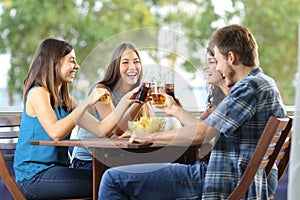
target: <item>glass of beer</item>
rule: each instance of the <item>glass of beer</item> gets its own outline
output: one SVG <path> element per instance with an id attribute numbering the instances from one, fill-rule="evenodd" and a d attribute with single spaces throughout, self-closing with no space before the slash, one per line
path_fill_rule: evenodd
<path id="1" fill-rule="evenodd" d="M 164 80 L 165 86 L 165 90 L 168 95 L 172 96 L 175 101 L 176 97 L 175 99 L 174 86 L 174 80 L 173 71 L 169 71 L 165 73 L 164 74 Z"/>
<path id="2" fill-rule="evenodd" d="M 146 72 L 145 70 L 144 75 L 142 79 L 142 82 L 140 86 L 140 90 L 139 91 L 134 98 L 134 101 L 138 103 L 145 103 L 146 99 L 147 99 L 150 88 L 151 83 L 150 82 L 152 81 L 152 77 L 150 73 L 147 70 Z"/>
<path id="3" fill-rule="evenodd" d="M 140 103 L 145 103 L 145 101 L 148 95 L 148 91 L 150 88 L 150 84 L 149 82 L 145 82 L 143 83 L 142 83 L 140 87 L 140 91 L 137 94 L 135 98 L 135 102 Z"/>
<path id="4" fill-rule="evenodd" d="M 163 78 L 160 76 L 155 76 L 151 84 L 151 94 L 153 102 L 156 107 L 163 107 L 165 104 L 166 99 L 165 98 L 161 93 L 162 92 L 166 91 L 165 90 Z"/>
<path id="5" fill-rule="evenodd" d="M 100 98 L 100 102 L 103 104 L 108 104 L 110 100 L 109 95 L 104 95 Z"/>

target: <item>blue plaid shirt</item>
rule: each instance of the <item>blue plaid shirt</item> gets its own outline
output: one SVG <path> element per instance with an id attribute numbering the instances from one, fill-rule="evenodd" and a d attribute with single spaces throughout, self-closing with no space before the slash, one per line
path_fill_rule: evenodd
<path id="1" fill-rule="evenodd" d="M 221 134 L 217 136 L 212 151 L 205 178 L 202 199 L 226 199 L 236 186 L 243 174 L 252 155 L 260 137 L 270 116 L 285 117 L 286 113 L 277 87 L 274 80 L 264 74 L 260 68 L 256 68 L 245 77 L 234 85 L 228 96 L 218 105 L 216 109 L 205 121 L 208 124 L 218 130 Z M 267 184 L 265 170 L 259 170 L 254 179 L 247 194 L 244 199 L 267 199 Z"/>

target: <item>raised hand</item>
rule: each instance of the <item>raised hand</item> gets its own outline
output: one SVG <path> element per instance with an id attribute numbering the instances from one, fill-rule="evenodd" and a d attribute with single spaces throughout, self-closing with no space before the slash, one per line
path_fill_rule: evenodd
<path id="1" fill-rule="evenodd" d="M 126 94 L 123 98 L 127 99 L 127 100 L 131 102 L 129 103 L 133 103 L 134 102 L 134 98 L 131 97 L 137 95 L 135 94 L 139 92 L 140 88 L 141 87 L 137 87 L 135 88 Z"/>
<path id="2" fill-rule="evenodd" d="M 166 99 L 166 101 L 164 107 L 161 108 L 166 112 L 166 113 L 170 115 L 174 115 L 174 112 L 177 112 L 178 108 L 179 105 L 176 102 L 173 98 L 173 97 L 165 93 L 162 93 L 162 94 Z"/>
<path id="3" fill-rule="evenodd" d="M 94 88 L 90 95 L 88 97 L 88 101 L 90 106 L 94 104 L 101 99 L 101 97 L 106 95 L 110 96 L 110 94 L 107 89 L 101 88 Z"/>

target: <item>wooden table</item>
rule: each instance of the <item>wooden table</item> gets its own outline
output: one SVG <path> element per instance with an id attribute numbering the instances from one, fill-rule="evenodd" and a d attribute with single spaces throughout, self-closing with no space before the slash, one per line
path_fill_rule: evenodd
<path id="1" fill-rule="evenodd" d="M 93 199 L 98 199 L 98 191 L 101 178 L 104 172 L 107 168 L 124 165 L 131 164 L 143 163 L 164 162 L 175 162 L 186 163 L 191 164 L 195 162 L 197 153 L 198 150 L 196 146 L 185 147 L 183 146 L 167 146 L 159 144 L 144 145 L 136 143 L 129 143 L 127 139 L 113 138 L 115 139 L 101 138 L 95 138 L 91 139 L 76 139 L 57 141 L 31 141 L 30 144 L 32 145 L 51 146 L 69 146 L 67 147 L 80 146 L 92 148 L 93 154 Z"/>

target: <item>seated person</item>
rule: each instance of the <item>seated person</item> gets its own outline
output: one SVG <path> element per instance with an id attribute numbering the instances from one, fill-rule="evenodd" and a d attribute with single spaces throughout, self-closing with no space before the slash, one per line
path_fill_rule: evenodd
<path id="1" fill-rule="evenodd" d="M 201 162 L 197 162 L 192 165 L 173 163 L 159 163 L 130 165 L 108 169 L 102 177 L 99 192 L 99 199 L 177 199 L 226 199 L 238 183 L 252 155 L 258 141 L 270 116 L 285 117 L 286 112 L 277 87 L 274 80 L 264 74 L 259 66 L 257 44 L 251 32 L 245 27 L 238 25 L 230 25 L 217 30 L 210 39 L 209 45 L 213 50 L 217 65 L 217 70 L 221 72 L 227 87 L 231 89 L 228 95 L 221 101 L 210 115 L 204 120 L 187 117 L 171 97 L 165 94 L 166 100 L 166 109 L 183 122 L 184 126 L 178 129 L 149 135 L 141 132 L 133 132 L 129 142 L 170 144 L 170 142 L 183 145 L 208 143 L 211 139 L 215 138 L 209 161 L 207 166 Z M 245 197 L 251 199 L 268 199 L 268 186 L 264 169 L 260 170 L 256 175 Z"/>
<path id="2" fill-rule="evenodd" d="M 77 125 L 86 129 L 99 137 L 103 137 L 109 134 L 116 126 L 116 121 L 120 120 L 130 104 L 130 96 L 137 92 L 137 88 L 123 97 L 118 105 L 117 113 L 115 110 L 101 122 L 85 111 L 105 96 L 110 94 L 105 88 L 95 88 L 87 98 L 82 103 L 78 105 L 69 92 L 68 85 L 73 82 L 76 72 L 80 67 L 77 62 L 75 52 L 72 46 L 65 41 L 49 38 L 43 41 L 37 49 L 34 56 L 28 72 L 24 80 L 24 91 L 23 93 L 24 105 L 20 127 L 20 131 L 14 159 L 14 169 L 17 183 L 23 193 L 27 199 L 53 199 L 86 198 L 92 197 L 92 175 L 91 171 L 69 168 L 68 151 L 68 147 L 48 146 L 38 146 L 30 145 L 30 140 L 58 140 L 69 139 L 72 130 Z"/>
<path id="3" fill-rule="evenodd" d="M 89 109 L 89 112 L 99 120 L 103 119 L 113 111 L 123 96 L 134 88 L 139 86 L 142 75 L 142 65 L 140 56 L 135 46 L 130 43 L 122 43 L 117 46 L 113 52 L 103 80 L 95 84 L 93 88 L 104 88 L 108 90 L 111 96 L 106 103 L 97 102 L 96 104 Z M 127 128 L 127 121 L 136 118 L 138 114 L 150 115 L 151 111 L 151 107 L 148 102 L 144 104 L 138 103 L 133 103 L 129 108 L 117 126 L 108 137 L 120 136 Z M 92 157 L 90 148 L 77 146 L 73 149 L 71 162 L 73 168 L 88 169 L 92 170 Z M 80 128 L 77 134 L 78 139 L 92 138 L 96 138 L 97 136 L 84 129 Z"/>

